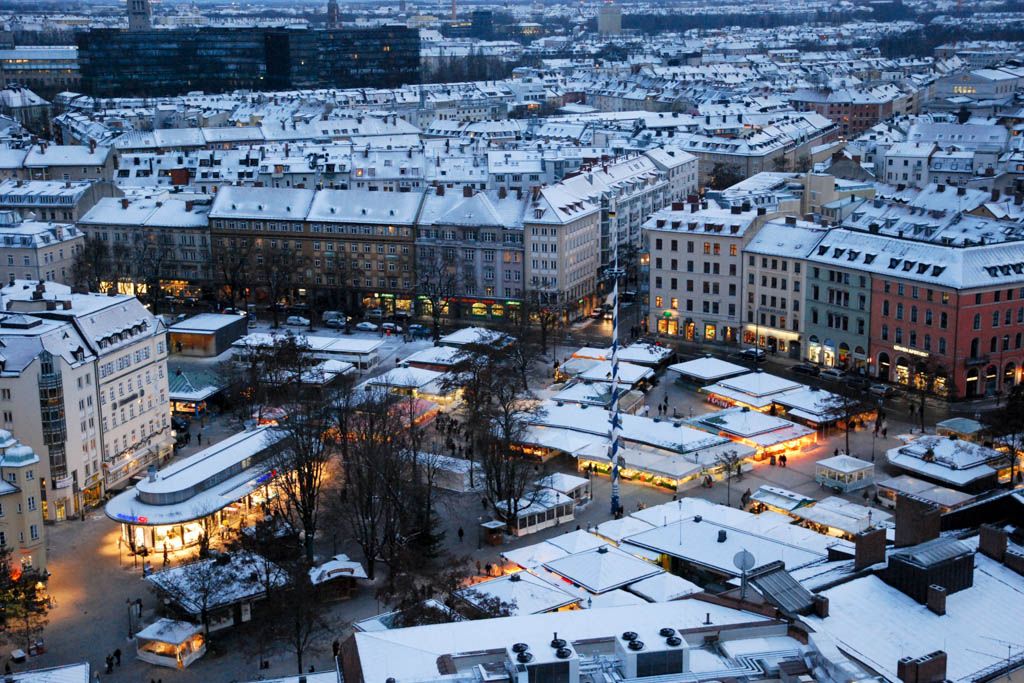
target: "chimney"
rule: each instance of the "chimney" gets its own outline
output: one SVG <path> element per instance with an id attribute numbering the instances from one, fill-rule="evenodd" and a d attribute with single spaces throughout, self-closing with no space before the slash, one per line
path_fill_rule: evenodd
<path id="1" fill-rule="evenodd" d="M 57 306 L 58 302 L 54 300 L 46 300 L 46 310 L 49 311 L 57 310 Z"/>
<path id="2" fill-rule="evenodd" d="M 499 199 L 505 199 L 507 196 L 507 191 L 506 187 L 502 186 L 503 187 L 500 187 L 498 191 L 498 195 Z"/>
<path id="3" fill-rule="evenodd" d="M 72 308 L 72 301 L 70 300 L 65 300 L 61 303 L 63 304 L 63 309 L 66 310 L 71 310 Z"/>
<path id="4" fill-rule="evenodd" d="M 90 154 L 95 153 L 96 148 L 96 144 L 95 140 L 91 139 L 89 141 L 89 146 Z"/>
<path id="5" fill-rule="evenodd" d="M 964 187 L 958 187 L 957 190 L 957 195 L 960 196 L 965 196 L 966 192 L 966 188 Z"/>
<path id="6" fill-rule="evenodd" d="M 979 551 L 984 555 L 1000 563 L 1004 561 L 1008 545 L 1008 535 L 1005 529 L 988 524 L 983 524 L 979 529 Z"/>
<path id="7" fill-rule="evenodd" d="M 765 216 L 767 213 L 767 208 L 765 207 L 758 207 L 757 210 L 757 215 L 760 216 Z"/>
<path id="8" fill-rule="evenodd" d="M 860 155 L 853 155 L 852 158 L 853 162 L 857 164 L 860 164 L 862 159 Z"/>
<path id="9" fill-rule="evenodd" d="M 813 599 L 812 607 L 815 615 L 823 619 L 829 617 L 829 600 L 827 596 L 820 594 L 814 594 Z"/>
<path id="10" fill-rule="evenodd" d="M 945 588 L 939 585 L 931 584 L 928 588 L 926 602 L 928 609 L 937 615 L 942 616 L 946 614 L 946 600 L 947 592 Z"/>
<path id="11" fill-rule="evenodd" d="M 685 210 L 685 204 L 682 202 L 672 202 L 671 207 L 671 211 L 681 211 Z"/>
<path id="12" fill-rule="evenodd" d="M 473 187 L 468 185 L 463 187 L 463 198 L 471 198 L 473 195 Z"/>
<path id="13" fill-rule="evenodd" d="M 937 184 L 936 188 L 936 192 L 938 193 L 942 193 L 944 192 L 946 187 L 945 184 Z"/>
<path id="14" fill-rule="evenodd" d="M 532 201 L 539 201 L 541 194 L 541 188 L 538 186 L 534 186 L 531 188 L 532 196 Z"/>
<path id="15" fill-rule="evenodd" d="M 157 479 L 157 469 L 155 465 L 149 465 L 147 469 L 147 478 L 149 482 L 155 482 Z"/>
<path id="16" fill-rule="evenodd" d="M 785 219 L 785 223 L 788 225 L 796 225 L 797 221 L 797 217 L 795 216 L 786 216 Z"/>
<path id="17" fill-rule="evenodd" d="M 907 189 L 905 184 L 898 184 L 897 186 L 897 190 L 898 192 L 902 192 Z"/>
<path id="18" fill-rule="evenodd" d="M 438 184 L 436 187 L 436 192 L 437 196 L 441 197 L 445 195 L 445 186 L 442 184 Z"/>
<path id="19" fill-rule="evenodd" d="M 741 214 L 742 210 L 741 206 L 736 205 L 732 205 L 730 209 L 731 214 L 736 215 Z"/>
<path id="20" fill-rule="evenodd" d="M 1001 191 L 998 189 L 993 188 L 992 193 L 992 202 L 998 202 L 1001 196 Z"/>
<path id="21" fill-rule="evenodd" d="M 185 205 L 185 210 L 186 212 L 190 212 L 194 209 L 195 203 L 193 200 L 186 200 Z"/>
<path id="22" fill-rule="evenodd" d="M 722 543 L 726 542 L 727 538 L 727 531 L 724 529 L 718 529 L 717 542 Z"/>
<path id="23" fill-rule="evenodd" d="M 874 528 L 856 534 L 853 540 L 855 548 L 854 570 L 859 571 L 871 566 L 885 561 L 886 534 L 884 528 Z"/>
<path id="24" fill-rule="evenodd" d="M 1014 196 L 1014 204 L 1019 206 L 1024 204 L 1024 192 L 1017 192 Z"/>
<path id="25" fill-rule="evenodd" d="M 128 198 L 123 198 L 122 197 L 121 202 L 122 209 L 127 210 L 129 206 L 129 202 L 130 203 Z"/>
<path id="26" fill-rule="evenodd" d="M 895 547 L 903 547 L 917 545 L 939 537 L 940 531 L 941 513 L 938 507 L 926 501 L 903 494 L 897 494 L 895 513 Z"/>

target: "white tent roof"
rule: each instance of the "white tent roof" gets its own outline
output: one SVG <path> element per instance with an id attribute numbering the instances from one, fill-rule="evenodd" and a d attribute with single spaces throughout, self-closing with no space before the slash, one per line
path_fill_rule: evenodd
<path id="1" fill-rule="evenodd" d="M 361 563 L 350 560 L 346 554 L 339 554 L 330 560 L 309 570 L 310 580 L 315 586 L 342 577 L 365 579 L 368 577 Z"/>
<path id="2" fill-rule="evenodd" d="M 175 645 L 183 643 L 193 635 L 202 631 L 201 626 L 188 622 L 162 618 L 134 634 L 137 639 L 154 640 Z"/>

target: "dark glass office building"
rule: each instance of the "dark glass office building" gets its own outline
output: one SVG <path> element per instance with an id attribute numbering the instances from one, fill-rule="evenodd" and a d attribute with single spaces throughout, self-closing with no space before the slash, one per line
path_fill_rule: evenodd
<path id="1" fill-rule="evenodd" d="M 111 29 L 94 30 L 77 35 L 82 92 L 99 97 L 176 95 L 195 90 L 222 92 L 238 89 L 266 90 L 335 87 L 391 87 L 418 82 L 420 41 L 417 30 L 391 26 L 366 29 L 206 28 L 137 31 L 133 32 Z"/>

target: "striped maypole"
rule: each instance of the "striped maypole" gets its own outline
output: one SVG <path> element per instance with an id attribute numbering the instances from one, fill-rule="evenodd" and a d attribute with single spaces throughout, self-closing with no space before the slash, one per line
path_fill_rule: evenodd
<path id="1" fill-rule="evenodd" d="M 612 372 L 610 417 L 609 450 L 609 458 L 611 465 L 611 499 L 610 503 L 612 515 L 620 510 L 620 457 L 621 417 L 619 407 L 619 281 L 618 246 L 618 231 L 609 231 L 613 238 L 614 250 L 614 261 L 611 273 L 614 279 L 613 288 L 613 328 L 611 350 L 611 368 Z M 615 212 L 609 212 L 609 220 L 613 221 L 615 217 Z"/>

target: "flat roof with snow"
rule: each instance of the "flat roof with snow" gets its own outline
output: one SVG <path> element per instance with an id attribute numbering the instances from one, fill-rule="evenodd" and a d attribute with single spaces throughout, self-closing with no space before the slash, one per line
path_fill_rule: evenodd
<path id="1" fill-rule="evenodd" d="M 748 368 L 709 356 L 671 365 L 667 369 L 686 377 L 701 382 L 716 382 L 726 378 L 742 375 L 750 372 Z"/>
<path id="2" fill-rule="evenodd" d="M 479 606 L 484 599 L 496 599 L 508 605 L 510 615 L 535 614 L 554 611 L 560 608 L 579 602 L 579 597 L 569 594 L 556 586 L 527 572 L 522 571 L 478 583 L 456 591 L 456 596 L 473 606 Z"/>
<path id="3" fill-rule="evenodd" d="M 238 323 L 242 316 L 231 314 L 225 314 L 203 313 L 184 320 L 171 326 L 168 332 L 175 333 L 211 334 L 230 325 Z"/>
<path id="4" fill-rule="evenodd" d="M 802 384 L 782 377 L 758 371 L 720 380 L 717 384 L 729 389 L 742 393 L 752 397 L 764 398 L 787 391 L 802 388 Z"/>

